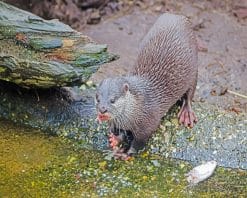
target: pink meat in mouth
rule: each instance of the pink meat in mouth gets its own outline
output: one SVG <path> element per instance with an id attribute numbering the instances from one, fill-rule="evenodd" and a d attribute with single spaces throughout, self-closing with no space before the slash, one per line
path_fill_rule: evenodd
<path id="1" fill-rule="evenodd" d="M 99 121 L 106 121 L 110 120 L 110 115 L 106 113 L 107 114 L 104 114 L 98 113 L 97 118 Z"/>

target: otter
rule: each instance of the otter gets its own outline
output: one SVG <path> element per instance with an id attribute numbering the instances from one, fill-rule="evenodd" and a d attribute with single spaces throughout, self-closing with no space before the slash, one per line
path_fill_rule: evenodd
<path id="1" fill-rule="evenodd" d="M 192 127 L 198 121 L 192 109 L 191 104 L 197 83 L 198 69 L 197 58 L 198 60 L 198 51 L 196 39 L 191 27 L 189 20 L 184 16 L 165 13 L 160 16 L 144 38 L 140 45 L 138 56 L 132 72 L 125 76 L 104 79 L 97 88 L 96 95 L 96 108 L 98 113 L 97 117 L 99 121 L 106 121 L 109 123 L 110 135 L 109 141 L 111 146 L 115 151 L 115 157 L 123 159 L 127 159 L 134 153 L 143 148 L 150 137 L 158 128 L 162 118 L 167 112 L 178 100 L 182 100 L 182 105 L 178 115 L 179 122 L 187 127 Z M 131 132 L 133 136 L 131 140 L 129 148 L 125 149 L 117 146 L 124 140 L 123 131 Z"/>

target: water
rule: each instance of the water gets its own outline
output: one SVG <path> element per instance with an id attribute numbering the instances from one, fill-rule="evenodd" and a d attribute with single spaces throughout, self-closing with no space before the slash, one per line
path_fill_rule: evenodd
<path id="1" fill-rule="evenodd" d="M 232 195 L 240 197 L 244 197 L 247 193 L 246 184 L 247 172 L 239 170 L 229 170 L 218 167 L 213 176 L 206 181 L 194 187 L 189 187 L 184 175 L 192 168 L 188 163 L 181 161 L 175 161 L 163 158 L 157 155 L 152 155 L 145 151 L 132 160 L 127 162 L 111 159 L 108 151 L 103 152 L 87 149 L 81 143 L 55 136 L 50 136 L 39 131 L 28 128 L 17 126 L 9 122 L 1 120 L 0 123 L 0 197 L 99 197 L 103 196 L 108 197 L 164 197 L 168 195 L 172 197 L 211 196 L 221 196 Z"/>

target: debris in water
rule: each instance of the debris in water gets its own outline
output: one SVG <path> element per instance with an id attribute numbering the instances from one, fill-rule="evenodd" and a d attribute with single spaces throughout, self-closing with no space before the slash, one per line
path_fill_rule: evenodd
<path id="1" fill-rule="evenodd" d="M 203 181 L 210 177 L 213 173 L 217 165 L 217 162 L 215 161 L 209 161 L 192 169 L 190 172 L 186 174 L 187 178 L 187 180 L 190 184 L 191 185 L 195 185 L 202 181 Z"/>

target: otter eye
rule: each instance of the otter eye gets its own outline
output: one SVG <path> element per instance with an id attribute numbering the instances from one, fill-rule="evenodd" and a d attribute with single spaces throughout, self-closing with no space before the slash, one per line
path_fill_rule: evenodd
<path id="1" fill-rule="evenodd" d="M 115 99 L 110 99 L 110 103 L 114 104 L 115 103 Z"/>

